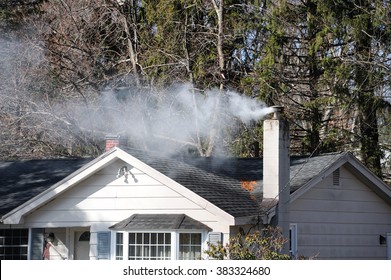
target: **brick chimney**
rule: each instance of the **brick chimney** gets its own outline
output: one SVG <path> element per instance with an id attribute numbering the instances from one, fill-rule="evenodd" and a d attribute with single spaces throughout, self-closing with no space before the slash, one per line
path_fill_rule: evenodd
<path id="1" fill-rule="evenodd" d="M 115 147 L 122 147 L 127 146 L 127 138 L 123 137 L 122 137 L 119 135 L 107 135 L 105 138 L 105 150 L 106 152 L 110 150 Z"/>
<path id="2" fill-rule="evenodd" d="M 283 115 L 283 107 L 277 106 L 273 106 L 274 112 L 271 118 L 264 121 L 263 133 L 263 199 L 266 201 L 273 201 L 278 202 L 277 207 L 277 219 L 278 225 L 282 230 L 285 237 L 289 237 L 289 213 L 290 191 L 289 181 L 290 177 L 290 163 L 289 148 L 290 144 L 289 129 L 289 125 Z"/>

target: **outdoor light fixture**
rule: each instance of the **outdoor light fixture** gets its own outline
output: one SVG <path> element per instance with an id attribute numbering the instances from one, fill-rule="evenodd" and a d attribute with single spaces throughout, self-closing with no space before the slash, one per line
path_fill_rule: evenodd
<path id="1" fill-rule="evenodd" d="M 123 166 L 118 170 L 117 177 L 118 178 L 119 178 L 124 175 L 128 172 L 127 166 Z"/>
<path id="2" fill-rule="evenodd" d="M 382 235 L 379 235 L 379 243 L 380 245 L 384 245 L 388 242 L 386 242 L 386 237 Z"/>
<path id="3" fill-rule="evenodd" d="M 131 173 L 127 166 L 123 166 L 120 168 L 119 169 L 116 177 L 119 178 L 123 176 L 125 177 L 124 182 L 127 183 L 128 183 L 128 175 L 130 174 L 132 177 L 135 183 L 139 182 L 138 181 L 134 175 L 134 174 Z"/>

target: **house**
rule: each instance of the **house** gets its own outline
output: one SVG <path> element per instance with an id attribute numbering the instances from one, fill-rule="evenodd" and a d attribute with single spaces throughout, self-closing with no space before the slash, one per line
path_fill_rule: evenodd
<path id="1" fill-rule="evenodd" d="M 121 138 L 108 139 L 105 153 L 94 159 L 55 159 L 0 162 L 0 259 L 112 259 L 196 259 L 207 258 L 204 254 L 209 242 L 227 242 L 230 236 L 242 230 L 246 231 L 263 228 L 267 225 L 278 225 L 289 240 L 289 250 L 293 257 L 304 256 L 324 259 L 391 259 L 391 189 L 364 166 L 351 153 L 337 153 L 315 156 L 289 157 L 289 136 L 287 124 L 280 116 L 277 108 L 276 113 L 264 123 L 264 158 L 210 158 L 164 157 L 157 153 L 149 153 L 120 146 Z"/>

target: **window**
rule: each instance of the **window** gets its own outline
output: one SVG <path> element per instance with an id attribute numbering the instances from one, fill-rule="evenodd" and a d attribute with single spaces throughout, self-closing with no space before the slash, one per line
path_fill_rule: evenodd
<path id="1" fill-rule="evenodd" d="M 79 241 L 83 242 L 86 241 L 84 242 L 89 242 L 90 240 L 90 232 L 88 231 L 86 231 L 82 233 L 79 238 Z"/>
<path id="2" fill-rule="evenodd" d="M 27 260 L 28 252 L 28 229 L 0 229 L 0 260 Z"/>
<path id="3" fill-rule="evenodd" d="M 128 251 L 128 260 L 167 260 L 171 259 L 171 233 L 129 233 L 129 238 L 128 242 L 129 246 Z"/>
<path id="4" fill-rule="evenodd" d="M 116 251 L 115 249 L 116 255 L 116 260 L 123 260 L 123 233 L 116 233 Z"/>
<path id="5" fill-rule="evenodd" d="M 197 260 L 201 259 L 201 233 L 180 233 L 179 236 L 179 259 L 182 260 Z"/>
<path id="6" fill-rule="evenodd" d="M 199 260 L 202 256 L 202 251 L 203 237 L 202 233 L 179 233 L 174 231 L 170 232 L 115 232 L 113 245 L 115 249 L 112 257 L 118 260 L 169 260 L 173 259 L 188 260 Z"/>

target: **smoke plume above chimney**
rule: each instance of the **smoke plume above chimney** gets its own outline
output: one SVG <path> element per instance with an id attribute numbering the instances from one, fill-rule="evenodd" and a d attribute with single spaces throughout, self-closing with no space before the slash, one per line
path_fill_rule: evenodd
<path id="1" fill-rule="evenodd" d="M 239 121 L 246 124 L 263 118 L 268 114 L 272 113 L 274 109 L 253 98 L 233 92 L 220 93 L 217 89 L 202 92 L 194 90 L 189 84 L 181 84 L 173 87 L 163 92 L 141 92 L 127 88 L 105 91 L 99 100 L 86 108 L 75 108 L 74 116 L 82 128 L 101 133 L 122 135 L 128 137 L 132 145 L 138 148 L 157 149 L 168 154 L 172 154 L 187 146 L 199 147 L 199 140 L 214 137 L 219 140 L 221 135 L 234 127 Z M 216 141 L 216 149 L 221 149 Z"/>

